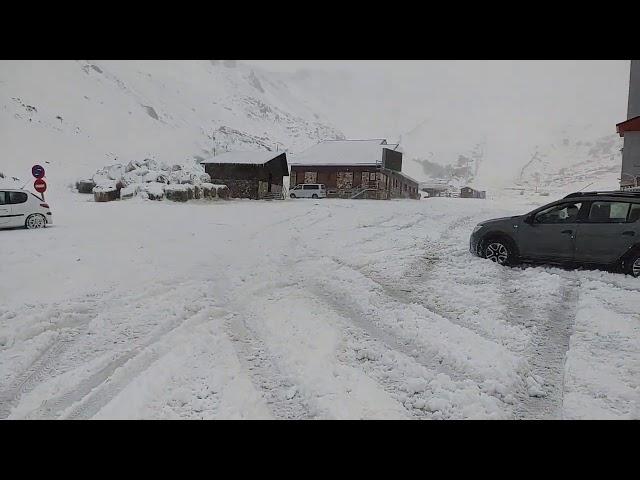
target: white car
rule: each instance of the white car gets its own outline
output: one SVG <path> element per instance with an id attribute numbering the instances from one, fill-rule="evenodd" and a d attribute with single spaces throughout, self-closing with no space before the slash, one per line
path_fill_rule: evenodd
<path id="1" fill-rule="evenodd" d="M 326 198 L 327 194 L 326 189 L 324 184 L 300 184 L 290 189 L 290 198 Z"/>
<path id="2" fill-rule="evenodd" d="M 19 189 L 6 189 L 0 188 L 0 229 L 5 228 L 25 227 L 29 229 L 38 228 L 42 228 L 52 224 L 52 214 L 48 204 L 31 192 Z"/>

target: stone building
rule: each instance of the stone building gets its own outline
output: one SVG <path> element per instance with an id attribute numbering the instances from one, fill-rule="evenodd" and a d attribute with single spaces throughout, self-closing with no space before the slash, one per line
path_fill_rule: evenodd
<path id="1" fill-rule="evenodd" d="M 211 183 L 227 185 L 231 198 L 247 198 L 254 199 L 277 198 L 282 197 L 283 185 L 283 177 L 288 175 L 288 164 L 285 152 L 249 151 L 233 151 L 223 153 L 201 162 L 206 172 L 211 178 Z"/>
<path id="2" fill-rule="evenodd" d="M 291 157 L 291 166 L 290 185 L 317 183 L 325 185 L 329 197 L 381 199 L 400 198 L 419 199 L 418 182 L 402 172 L 402 154 L 398 144 L 388 144 L 385 139 L 373 139 L 371 140 L 326 140 L 315 145 L 297 155 Z"/>

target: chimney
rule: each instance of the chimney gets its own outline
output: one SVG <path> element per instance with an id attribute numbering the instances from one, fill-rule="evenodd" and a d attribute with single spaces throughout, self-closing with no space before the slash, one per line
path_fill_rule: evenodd
<path id="1" fill-rule="evenodd" d="M 629 88 L 628 106 L 627 119 L 628 119 L 640 116 L 640 60 L 631 60 Z"/>

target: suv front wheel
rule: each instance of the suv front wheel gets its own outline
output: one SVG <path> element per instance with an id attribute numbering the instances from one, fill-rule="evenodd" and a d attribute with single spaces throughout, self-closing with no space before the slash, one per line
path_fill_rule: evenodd
<path id="1" fill-rule="evenodd" d="M 629 258 L 629 260 L 625 264 L 625 273 L 637 278 L 640 277 L 640 251 L 638 251 Z"/>
<path id="2" fill-rule="evenodd" d="M 515 252 L 509 241 L 499 238 L 490 238 L 483 241 L 481 252 L 481 256 L 501 265 L 510 265 L 514 263 Z"/>

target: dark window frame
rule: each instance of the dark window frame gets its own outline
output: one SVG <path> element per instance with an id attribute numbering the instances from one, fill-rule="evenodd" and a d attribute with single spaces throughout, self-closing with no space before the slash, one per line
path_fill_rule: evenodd
<path id="1" fill-rule="evenodd" d="M 612 224 L 635 223 L 629 221 L 632 209 L 633 203 L 631 202 L 616 200 L 593 200 L 588 202 L 588 213 L 585 214 L 582 223 L 589 224 Z M 610 203 L 608 204 L 618 203 L 627 204 L 628 206 L 627 213 L 625 217 L 624 221 L 592 221 L 590 217 L 592 208 L 596 203 Z M 608 219 L 611 220 L 611 218 Z"/>
<path id="2" fill-rule="evenodd" d="M 589 202 L 581 201 L 569 201 L 555 204 L 556 205 L 547 206 L 533 213 L 533 223 L 536 225 L 561 225 L 565 223 L 565 222 L 541 222 L 537 221 L 538 216 L 544 212 L 552 209 L 564 206 L 573 205 L 580 205 L 577 217 L 576 217 L 575 221 L 570 223 L 567 221 L 566 224 L 578 223 L 582 223 L 584 219 L 586 211 L 590 211 L 590 207 L 587 209 L 584 207 L 589 204 Z"/>
<path id="3" fill-rule="evenodd" d="M 631 208 L 630 206 L 629 210 L 626 223 L 636 223 L 640 222 L 640 217 L 637 219 L 633 221 L 630 221 L 632 211 L 634 210 L 634 207 L 640 210 L 640 203 L 631 203 Z"/>

